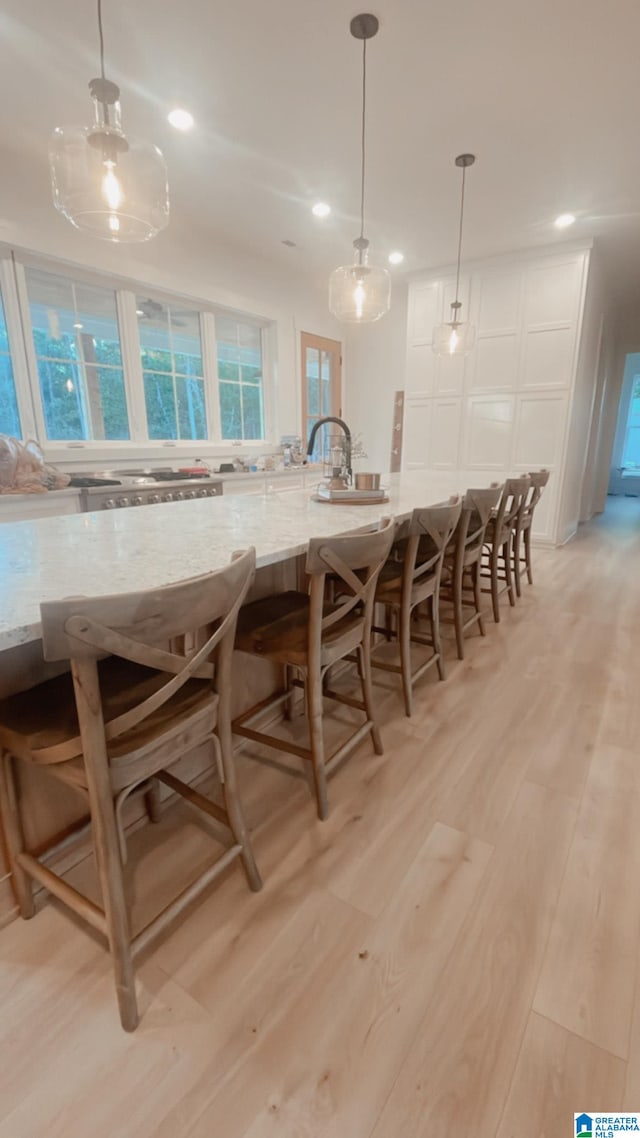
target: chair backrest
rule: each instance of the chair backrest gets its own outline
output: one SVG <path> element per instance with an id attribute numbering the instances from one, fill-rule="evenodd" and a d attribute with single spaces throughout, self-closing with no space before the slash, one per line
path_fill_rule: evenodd
<path id="1" fill-rule="evenodd" d="M 395 524 L 393 518 L 383 518 L 376 530 L 360 534 L 311 539 L 307 550 L 306 571 L 309 576 L 310 614 L 309 644 L 322 638 L 322 634 L 350 614 L 357 606 L 362 605 L 362 618 L 366 626 L 371 622 L 376 582 L 381 569 L 389 555 L 395 532 Z M 327 608 L 325 602 L 325 585 L 327 573 L 338 578 L 339 602 Z"/>
<path id="2" fill-rule="evenodd" d="M 468 489 L 462 502 L 462 510 L 455 534 L 456 552 L 457 556 L 464 556 L 465 551 L 476 548 L 481 549 L 483 544 L 486 529 L 491 513 L 497 506 L 501 496 L 502 488 L 499 484 L 490 488 Z"/>
<path id="3" fill-rule="evenodd" d="M 408 526 L 408 537 L 403 564 L 403 591 L 406 597 L 412 587 L 419 586 L 422 580 L 432 575 L 440 576 L 445 553 L 460 518 L 462 506 L 461 500 L 457 498 L 445 503 L 428 507 L 414 509 Z"/>
<path id="4" fill-rule="evenodd" d="M 519 514 L 524 506 L 531 483 L 530 476 L 526 474 L 517 478 L 510 478 L 505 481 L 497 511 L 495 526 L 496 535 L 500 535 L 503 529 L 512 528 L 517 524 Z"/>
<path id="5" fill-rule="evenodd" d="M 530 519 L 533 515 L 535 509 L 542 495 L 544 489 L 548 482 L 550 476 L 550 472 L 544 468 L 539 471 L 535 471 L 529 472 L 530 484 L 530 488 L 524 510 L 524 515 Z"/>
<path id="6" fill-rule="evenodd" d="M 190 679 L 209 680 L 214 690 L 221 689 L 228 678 L 239 609 L 247 594 L 255 573 L 255 548 L 234 554 L 231 563 L 223 569 L 156 590 L 93 598 L 78 597 L 41 605 L 42 631 L 45 660 L 71 660 L 81 728 L 83 723 L 81 704 L 86 708 L 87 692 L 82 690 L 85 683 L 99 700 L 97 661 L 107 654 L 144 666 L 168 678 L 139 703 L 104 724 L 104 739 L 112 739 L 135 727 L 169 700 Z M 194 649 L 183 654 L 172 649 L 172 642 L 199 631 L 200 636 Z M 92 706 L 91 711 L 102 721 L 101 707 Z"/>

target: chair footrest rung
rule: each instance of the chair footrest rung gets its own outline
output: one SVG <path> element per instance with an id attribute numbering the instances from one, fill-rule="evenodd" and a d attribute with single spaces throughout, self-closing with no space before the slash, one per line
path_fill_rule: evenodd
<path id="1" fill-rule="evenodd" d="M 371 720 L 367 720 L 358 730 L 354 732 L 330 758 L 326 761 L 325 766 L 327 776 L 343 761 L 353 748 L 357 746 L 360 742 L 371 730 L 374 725 Z"/>
<path id="2" fill-rule="evenodd" d="M 22 852 L 17 854 L 16 860 L 23 870 L 104 936 L 108 936 L 105 912 L 82 894 L 28 853 Z"/>
<path id="3" fill-rule="evenodd" d="M 224 809 L 166 770 L 160 770 L 157 775 L 158 779 L 183 798 L 230 830 L 228 815 Z"/>
<path id="4" fill-rule="evenodd" d="M 366 712 L 366 708 L 363 702 L 345 694 L 336 692 L 332 689 L 325 688 L 323 691 L 323 696 L 359 710 Z"/>
<path id="5" fill-rule="evenodd" d="M 198 879 L 182 891 L 177 898 L 167 906 L 139 933 L 133 938 L 131 946 L 132 954 L 135 959 L 146 950 L 157 934 L 163 931 L 200 893 L 242 853 L 242 845 L 235 845 L 230 848 L 200 875 Z"/>

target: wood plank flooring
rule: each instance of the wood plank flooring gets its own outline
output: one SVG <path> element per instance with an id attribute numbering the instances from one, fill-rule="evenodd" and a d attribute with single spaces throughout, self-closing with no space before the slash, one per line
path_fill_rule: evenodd
<path id="1" fill-rule="evenodd" d="M 497 626 L 487 620 L 487 638 L 469 638 L 466 661 L 459 663 L 448 640 L 446 683 L 428 677 L 418 688 L 414 718 L 405 719 L 395 677 L 379 672 L 374 676 L 386 750 L 376 757 L 366 742 L 330 782 L 331 818 L 320 824 L 306 783 L 242 755 L 238 771 L 265 889 L 251 896 L 237 866 L 193 908 L 138 968 L 142 1025 L 129 1037 L 119 1027 L 108 955 L 54 903 L 47 902 L 32 922 L 15 922 L 0 931 L 0 1138 L 359 1138 L 550 1138 L 573 1133 L 573 1111 L 640 1109 L 640 762 L 640 500 L 610 498 L 606 514 L 563 550 L 534 550 L 535 584 Z M 182 805 L 130 840 L 135 920 L 142 923 L 162 903 L 210 852 L 211 837 Z M 89 892 L 96 888 L 89 860 L 73 870 L 73 881 Z M 341 707 L 328 729 L 337 731 L 350 712 Z"/>

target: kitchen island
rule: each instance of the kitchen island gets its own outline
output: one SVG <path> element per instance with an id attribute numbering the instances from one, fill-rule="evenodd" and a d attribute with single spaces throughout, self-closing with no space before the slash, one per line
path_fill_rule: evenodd
<path id="1" fill-rule="evenodd" d="M 10 523 L 0 527 L 0 697 L 28 689 L 65 666 L 44 663 L 40 633 L 40 603 L 72 596 L 115 594 L 144 589 L 155 589 L 226 566 L 233 551 L 255 546 L 258 566 L 252 597 L 295 587 L 299 560 L 310 538 L 365 529 L 387 514 L 402 520 L 415 508 L 446 500 L 450 494 L 464 490 L 454 475 L 392 475 L 382 481 L 389 487 L 387 504 L 347 506 L 313 501 L 310 490 L 237 497 L 225 497 L 161 504 L 148 509 L 96 512 Z M 73 790 L 45 777 L 41 771 L 24 770 L 22 784 L 28 839 L 38 844 L 74 824 L 82 811 Z M 272 690 L 279 676 L 273 666 L 243 657 L 234 680 L 234 710 L 236 714 Z M 203 756 L 191 755 L 181 761 L 182 778 L 197 779 L 205 764 Z M 8 880 L 0 866 L 0 924 L 12 903 Z"/>

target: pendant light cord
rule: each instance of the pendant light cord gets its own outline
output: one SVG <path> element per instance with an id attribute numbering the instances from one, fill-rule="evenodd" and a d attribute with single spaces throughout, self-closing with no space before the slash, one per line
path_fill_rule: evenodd
<path id="1" fill-rule="evenodd" d="M 463 227 L 465 188 L 466 166 L 462 166 L 462 181 L 461 196 L 460 215 L 458 243 L 457 262 L 456 285 L 455 301 L 457 306 L 459 299 L 459 289 L 460 273 Z"/>
<path id="2" fill-rule="evenodd" d="M 362 86 L 362 112 L 361 135 L 361 185 L 360 218 L 361 222 L 360 235 L 361 240 L 364 236 L 365 185 L 366 147 L 366 58 L 367 38 L 363 39 L 363 63 Z"/>
<path id="3" fill-rule="evenodd" d="M 105 79 L 104 56 L 104 38 L 102 18 L 102 0 L 97 0 L 97 12 L 100 48 L 100 56 L 101 78 Z"/>

